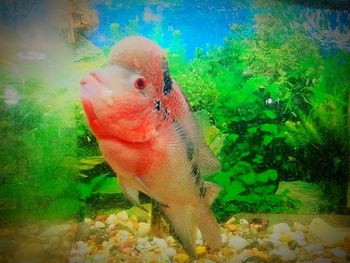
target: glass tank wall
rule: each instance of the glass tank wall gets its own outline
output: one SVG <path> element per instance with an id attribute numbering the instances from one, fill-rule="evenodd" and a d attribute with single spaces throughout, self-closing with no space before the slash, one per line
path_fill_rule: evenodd
<path id="1" fill-rule="evenodd" d="M 0 259 L 4 262 L 99 262 L 188 262 L 348 262 L 350 253 L 349 214 L 350 142 L 350 6 L 347 1 L 248 0 L 242 1 L 155 1 L 79 0 L 57 1 L 5 1 L 0 2 L 0 109 L 0 228 Z M 176 240 L 170 240 L 171 231 L 156 239 L 150 231 L 151 199 L 142 193 L 140 197 L 144 209 L 135 207 L 123 194 L 115 174 L 102 155 L 97 141 L 87 122 L 81 102 L 79 82 L 83 75 L 107 65 L 112 46 L 123 38 L 134 35 L 143 36 L 155 42 L 166 51 L 171 79 L 178 83 L 186 97 L 201 128 L 204 142 L 221 163 L 221 170 L 202 179 L 220 185 L 221 191 L 210 207 L 221 226 L 223 247 L 218 250 L 211 250 L 200 236 L 196 237 L 196 258 L 189 255 Z"/>

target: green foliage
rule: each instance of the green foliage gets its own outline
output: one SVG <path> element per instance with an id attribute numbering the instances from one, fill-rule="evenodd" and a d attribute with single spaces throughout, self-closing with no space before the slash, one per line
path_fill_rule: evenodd
<path id="1" fill-rule="evenodd" d="M 349 118 L 348 114 L 349 105 L 350 83 L 349 73 L 350 67 L 350 58 L 349 54 L 339 53 L 324 61 L 322 68 L 321 75 L 318 80 L 314 82 L 310 98 L 308 102 L 310 110 L 306 110 L 300 106 L 299 111 L 300 118 L 297 122 L 289 121 L 286 122 L 287 132 L 287 143 L 298 150 L 297 160 L 300 162 L 300 167 L 307 175 L 308 180 L 320 183 L 324 190 L 326 202 L 323 206 L 323 211 L 328 212 L 334 211 L 343 212 L 344 208 L 346 192 L 346 184 L 349 168 Z"/>
<path id="2" fill-rule="evenodd" d="M 291 28 L 288 20 L 262 13 L 255 16 L 256 31 L 253 37 L 243 40 L 228 36 L 223 47 L 215 47 L 207 50 L 197 49 L 194 59 L 186 63 L 175 55 L 170 57 L 170 65 L 174 77 L 184 90 L 194 110 L 206 110 L 215 126 L 219 129 L 224 139 L 219 155 L 223 167 L 222 171 L 207 179 L 222 185 L 223 189 L 213 208 L 223 217 L 227 214 L 240 211 L 293 211 L 298 206 L 298 202 L 289 198 L 287 194 L 275 195 L 279 180 L 314 180 L 320 178 L 319 182 L 325 186 L 325 207 L 339 211 L 339 207 L 344 207 L 344 187 L 338 184 L 346 181 L 344 176 L 349 169 L 344 164 L 348 157 L 346 119 L 346 110 L 348 106 L 349 78 L 348 54 L 336 54 L 327 58 L 321 55 L 320 48 L 310 41 L 303 32 Z M 335 184 L 343 189 L 340 194 L 327 195 L 327 189 L 337 189 L 333 186 L 327 187 L 327 181 L 335 179 Z M 327 166 L 324 175 L 320 175 L 320 167 Z M 316 154 L 319 149 L 325 149 L 320 154 Z M 328 154 L 326 149 L 332 149 Z M 313 165 L 313 169 L 306 168 Z"/>

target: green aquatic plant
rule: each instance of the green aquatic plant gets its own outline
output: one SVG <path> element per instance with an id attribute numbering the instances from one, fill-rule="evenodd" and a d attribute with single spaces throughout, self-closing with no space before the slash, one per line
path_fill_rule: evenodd
<path id="1" fill-rule="evenodd" d="M 68 90 L 64 89 L 60 90 L 48 89 L 46 83 L 36 78 L 24 77 L 20 79 L 12 75 L 11 70 L 2 69 L 7 76 L 6 83 L 18 93 L 19 99 L 17 103 L 9 104 L 5 100 L 1 101 L 2 127 L 2 136 L 7 139 L 2 142 L 0 160 L 2 177 L 0 198 L 4 204 L 1 215 L 5 222 L 12 221 L 18 222 L 42 218 L 48 218 L 55 219 L 72 217 L 79 208 L 80 204 L 77 200 L 76 192 L 71 191 L 74 184 L 74 178 L 77 170 L 68 164 L 74 161 L 76 141 L 74 124 L 70 110 L 65 107 L 70 103 L 65 100 Z"/>
<path id="2" fill-rule="evenodd" d="M 332 211 L 343 212 L 345 206 L 346 188 L 345 184 L 349 170 L 349 123 L 348 119 L 350 84 L 350 80 L 348 74 L 350 67 L 350 58 L 348 54 L 339 52 L 325 60 L 323 64 L 320 76 L 314 84 L 311 90 L 310 105 L 308 110 L 301 108 L 299 111 L 300 120 L 295 122 L 289 121 L 286 122 L 287 132 L 287 143 L 298 150 L 297 160 L 306 175 L 304 179 L 321 184 L 324 191 L 326 201 L 322 208 L 323 210 L 328 212 Z M 335 67 L 337 70 L 336 74 L 334 71 Z"/>

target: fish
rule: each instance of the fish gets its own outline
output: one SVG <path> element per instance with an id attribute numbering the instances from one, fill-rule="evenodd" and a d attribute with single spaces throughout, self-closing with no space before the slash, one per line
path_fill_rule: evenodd
<path id="1" fill-rule="evenodd" d="M 111 49 L 107 66 L 93 71 L 87 74 L 80 80 L 81 99 L 87 121 L 97 140 L 101 151 L 107 162 L 116 174 L 123 194 L 135 205 L 140 205 L 139 195 L 140 191 L 155 201 L 162 214 L 167 219 L 180 242 L 189 255 L 196 257 L 195 239 L 198 228 L 204 240 L 210 248 L 219 248 L 222 242 L 220 227 L 210 207 L 220 191 L 220 187 L 213 183 L 203 180 L 203 176 L 211 175 L 220 169 L 220 163 L 204 142 L 202 132 L 188 101 L 180 87 L 170 74 L 169 66 L 165 51 L 156 43 L 143 36 L 129 36 L 116 43 Z"/>

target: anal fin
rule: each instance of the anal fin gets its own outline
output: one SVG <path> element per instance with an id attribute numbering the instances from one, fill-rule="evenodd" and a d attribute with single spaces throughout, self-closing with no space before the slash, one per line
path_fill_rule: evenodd
<path id="1" fill-rule="evenodd" d="M 189 206 L 183 207 L 185 206 L 177 206 L 171 205 L 162 209 L 165 215 L 170 222 L 174 230 L 176 235 L 180 241 L 183 247 L 188 254 L 193 257 L 196 257 L 195 242 L 196 224 L 196 220 L 193 208 Z"/>
<path id="2" fill-rule="evenodd" d="M 200 207 L 198 207 L 197 213 L 197 223 L 202 235 L 204 240 L 210 248 L 219 248 L 222 244 L 221 233 L 221 229 L 214 216 L 207 205 L 205 203 Z"/>

